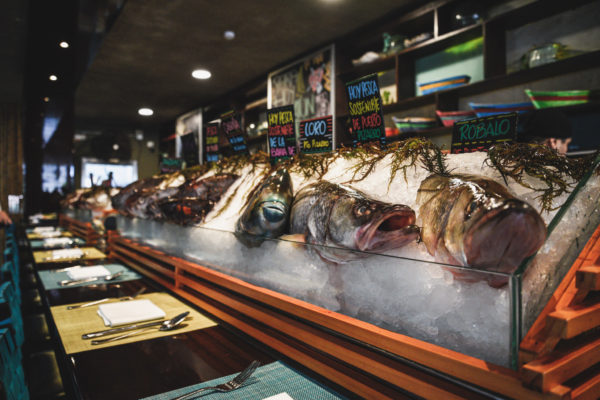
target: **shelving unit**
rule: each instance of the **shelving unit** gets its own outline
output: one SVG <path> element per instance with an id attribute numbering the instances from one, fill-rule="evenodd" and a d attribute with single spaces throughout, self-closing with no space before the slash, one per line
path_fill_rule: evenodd
<path id="1" fill-rule="evenodd" d="M 557 61 L 534 68 L 508 73 L 506 60 L 507 46 L 506 40 L 507 32 L 533 22 L 573 9 L 590 2 L 590 0 L 580 0 L 565 2 L 534 1 L 491 17 L 472 25 L 452 30 L 448 23 L 451 9 L 460 2 L 452 0 L 435 2 L 383 24 L 369 32 L 345 38 L 341 44 L 336 44 L 338 65 L 337 86 L 343 88 L 337 91 L 338 138 L 340 143 L 350 144 L 352 140 L 344 127 L 344 120 L 348 118 L 346 106 L 346 95 L 343 89 L 345 82 L 370 74 L 394 70 L 396 78 L 397 102 L 383 106 L 383 114 L 390 114 L 427 106 L 446 111 L 459 110 L 459 99 L 575 72 L 600 67 L 600 50 L 590 52 Z M 418 97 L 415 92 L 415 60 L 438 52 L 455 45 L 469 41 L 479 37 L 483 38 L 483 79 L 466 85 Z M 381 36 L 383 32 L 401 32 L 409 36 L 419 33 L 419 28 L 424 32 L 433 32 L 432 38 L 397 53 L 368 64 L 352 66 L 351 60 L 357 58 L 366 51 L 381 48 Z M 499 3 L 481 2 L 485 5 L 490 6 Z M 436 129 L 433 133 L 440 133 Z"/>

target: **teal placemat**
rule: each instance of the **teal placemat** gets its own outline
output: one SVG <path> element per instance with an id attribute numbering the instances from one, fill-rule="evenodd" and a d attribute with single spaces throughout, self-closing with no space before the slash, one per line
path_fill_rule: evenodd
<path id="1" fill-rule="evenodd" d="M 84 246 L 86 243 L 84 239 L 74 237 L 72 238 L 68 238 L 71 240 L 71 244 L 67 246 L 48 247 L 44 247 L 44 240 L 32 240 L 30 241 L 30 245 L 32 250 L 42 250 L 62 248 L 71 248 L 77 246 Z"/>
<path id="2" fill-rule="evenodd" d="M 101 264 L 113 274 L 124 270 L 124 274 L 112 281 L 106 282 L 102 279 L 95 281 L 83 283 L 66 287 L 66 288 L 70 288 L 105 283 L 116 283 L 139 279 L 143 276 L 121 264 Z M 57 283 L 62 280 L 70 279 L 66 272 L 55 272 L 52 270 L 43 270 L 38 272 L 43 285 L 46 290 L 60 289 L 64 288 Z"/>
<path id="3" fill-rule="evenodd" d="M 214 400 L 259 400 L 285 392 L 294 400 L 319 400 L 342 399 L 346 398 L 293 369 L 282 362 L 278 361 L 258 368 L 242 387 L 230 392 L 224 393 L 205 391 L 189 399 Z M 157 395 L 145 398 L 144 400 L 168 400 L 203 387 L 216 385 L 227 382 L 238 374 L 231 375 Z"/>

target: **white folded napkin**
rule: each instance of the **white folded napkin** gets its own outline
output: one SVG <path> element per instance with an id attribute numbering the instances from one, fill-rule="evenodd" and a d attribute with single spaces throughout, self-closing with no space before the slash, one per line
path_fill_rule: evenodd
<path id="1" fill-rule="evenodd" d="M 62 232 L 58 231 L 44 231 L 37 233 L 40 237 L 45 238 L 54 238 L 62 236 Z"/>
<path id="2" fill-rule="evenodd" d="M 145 299 L 133 300 L 125 302 L 118 302 L 100 305 L 98 308 L 98 314 L 104 321 L 105 325 L 110 327 L 127 324 L 164 318 L 166 315 L 164 311 L 154 304 L 151 300 Z"/>
<path id="3" fill-rule="evenodd" d="M 295 400 L 285 392 L 284 392 L 276 395 L 265 398 L 262 400 Z"/>
<path id="4" fill-rule="evenodd" d="M 108 269 L 101 265 L 96 266 L 84 267 L 70 270 L 67 273 L 70 279 L 76 280 L 89 278 L 96 277 L 102 277 L 112 274 Z"/>
<path id="5" fill-rule="evenodd" d="M 37 233 L 48 232 L 56 231 L 57 230 L 55 227 L 51 226 L 46 226 L 48 227 L 35 227 L 33 230 L 33 232 Z"/>
<path id="6" fill-rule="evenodd" d="M 52 247 L 60 245 L 67 245 L 71 244 L 72 240 L 71 238 L 65 237 L 58 237 L 54 238 L 47 238 L 43 239 L 43 243 L 44 247 Z"/>
<path id="7" fill-rule="evenodd" d="M 48 257 L 53 260 L 65 259 L 69 259 L 73 258 L 74 259 L 83 257 L 84 253 L 81 249 L 59 249 L 61 250 L 56 250 L 52 251 L 50 256 Z"/>

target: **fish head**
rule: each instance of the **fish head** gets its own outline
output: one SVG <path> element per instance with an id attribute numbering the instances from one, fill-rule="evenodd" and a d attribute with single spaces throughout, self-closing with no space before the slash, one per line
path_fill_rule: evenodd
<path id="1" fill-rule="evenodd" d="M 287 231 L 290 212 L 293 198 L 292 187 L 292 182 L 288 172 L 284 169 L 280 169 L 267 178 L 267 179 L 252 196 L 242 215 L 238 220 L 236 227 L 236 234 L 245 236 L 248 235 L 257 237 L 258 242 L 262 242 L 262 238 L 274 238 L 280 236 Z M 249 238 L 248 244 L 256 245 L 256 241 Z"/>
<path id="2" fill-rule="evenodd" d="M 463 189 L 448 217 L 447 229 L 445 234 L 453 236 L 455 240 L 446 240 L 446 242 L 463 248 L 449 249 L 452 254 L 462 256 L 461 262 L 465 265 L 483 268 L 487 270 L 505 273 L 511 273 L 518 267 L 525 258 L 534 254 L 544 243 L 546 236 L 546 228 L 544 222 L 539 214 L 532 206 L 512 196 L 502 185 L 490 180 L 472 180 Z"/>
<path id="3" fill-rule="evenodd" d="M 399 247 L 417 239 L 419 235 L 419 230 L 415 225 L 415 213 L 409 206 L 385 203 L 380 201 L 369 199 L 363 196 L 350 194 L 339 198 L 335 203 L 330 213 L 329 228 L 329 237 L 335 244 L 362 251 L 384 251 Z"/>

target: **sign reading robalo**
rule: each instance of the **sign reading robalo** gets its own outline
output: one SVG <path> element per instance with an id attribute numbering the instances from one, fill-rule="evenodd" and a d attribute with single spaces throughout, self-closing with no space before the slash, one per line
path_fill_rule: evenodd
<path id="1" fill-rule="evenodd" d="M 348 104 L 351 122 L 351 129 L 355 144 L 364 142 L 368 142 L 378 140 L 383 144 L 385 143 L 385 130 L 382 109 L 382 103 L 377 76 L 373 74 L 345 84 L 348 96 Z"/>
<path id="2" fill-rule="evenodd" d="M 241 119 L 239 115 L 232 111 L 225 114 L 221 115 L 221 126 L 228 140 L 232 147 L 235 154 L 248 154 L 249 152 L 242 128 Z"/>
<path id="3" fill-rule="evenodd" d="M 300 142 L 300 153 L 310 154 L 324 152 L 328 152 L 332 150 L 332 116 L 323 117 L 301 121 L 299 126 Z"/>
<path id="4" fill-rule="evenodd" d="M 271 158 L 274 162 L 283 159 L 290 158 L 296 154 L 296 142 L 294 116 L 294 109 L 292 105 L 267 110 L 268 132 L 268 139 L 269 153 Z"/>
<path id="5" fill-rule="evenodd" d="M 516 137 L 517 113 L 507 113 L 479 118 L 469 119 L 454 123 L 451 148 L 451 153 L 464 153 L 478 151 L 487 151 L 493 144 L 514 141 Z"/>

